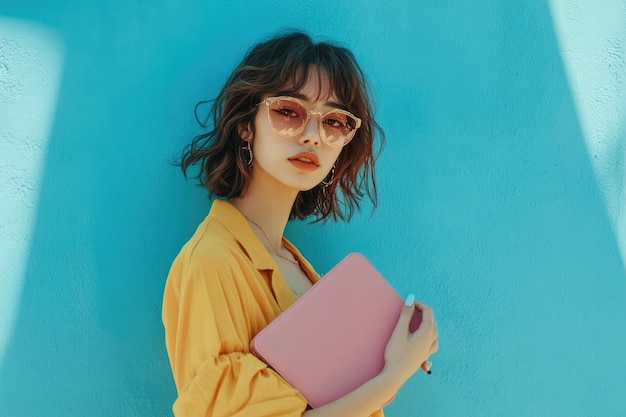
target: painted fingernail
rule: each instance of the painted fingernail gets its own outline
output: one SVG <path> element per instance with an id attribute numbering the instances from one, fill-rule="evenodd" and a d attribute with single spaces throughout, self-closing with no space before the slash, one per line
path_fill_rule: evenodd
<path id="1" fill-rule="evenodd" d="M 414 305 L 415 298 L 413 294 L 409 294 L 407 298 L 406 297 L 405 305 L 406 307 L 410 307 Z"/>

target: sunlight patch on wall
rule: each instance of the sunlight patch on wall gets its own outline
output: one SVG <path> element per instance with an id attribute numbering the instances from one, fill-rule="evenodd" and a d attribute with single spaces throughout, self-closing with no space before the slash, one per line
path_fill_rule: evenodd
<path id="1" fill-rule="evenodd" d="M 0 16 L 0 197 L 0 276 L 0 365 L 10 338 L 21 298 L 21 294 L 35 218 L 47 147 L 55 114 L 59 85 L 61 80 L 64 52 L 63 44 L 58 33 L 37 23 Z"/>
<path id="2" fill-rule="evenodd" d="M 550 8 L 563 62 L 566 68 L 568 80 L 584 135 L 589 156 L 600 189 L 619 245 L 623 263 L 626 268 L 626 4 L 621 0 L 599 0 L 595 2 L 564 0 L 550 0 Z"/>

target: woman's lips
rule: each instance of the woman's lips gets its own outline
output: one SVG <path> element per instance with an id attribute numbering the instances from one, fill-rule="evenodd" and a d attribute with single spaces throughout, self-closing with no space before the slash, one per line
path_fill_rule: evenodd
<path id="1" fill-rule="evenodd" d="M 289 159 L 289 162 L 296 167 L 303 170 L 312 171 L 317 169 L 317 165 L 314 164 L 310 162 L 306 162 L 298 159 Z"/>
<path id="2" fill-rule="evenodd" d="M 307 152 L 303 152 L 292 156 L 287 159 L 291 164 L 300 169 L 310 171 L 316 170 L 319 166 L 319 159 L 315 154 Z"/>

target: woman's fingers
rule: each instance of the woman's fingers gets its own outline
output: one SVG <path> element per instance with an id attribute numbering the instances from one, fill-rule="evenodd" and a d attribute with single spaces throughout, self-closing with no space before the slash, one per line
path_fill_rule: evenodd
<path id="1" fill-rule="evenodd" d="M 422 323 L 426 322 L 428 325 L 433 326 L 434 324 L 434 314 L 432 308 L 418 301 L 415 301 L 415 305 L 422 315 Z"/>
<path id="2" fill-rule="evenodd" d="M 438 341 L 438 337 L 436 337 L 431 347 L 431 353 L 434 353 L 438 351 L 439 344 Z"/>
<path id="3" fill-rule="evenodd" d="M 402 309 L 396 326 L 394 332 L 404 333 L 408 334 L 409 324 L 414 313 L 415 307 L 414 295 L 410 294 L 407 298 L 404 305 Z"/>
<path id="4" fill-rule="evenodd" d="M 412 293 L 406 300 L 385 351 L 385 360 L 390 369 L 403 374 L 409 372 L 406 377 L 421 368 L 428 374 L 432 365 L 428 357 L 438 349 L 437 333 L 433 311 L 430 307 L 420 302 L 416 302 Z M 422 319 L 418 329 L 411 333 L 410 324 L 416 309 L 421 313 Z"/>
<path id="5" fill-rule="evenodd" d="M 425 334 L 427 338 L 432 338 L 430 349 L 430 354 L 435 353 L 438 349 L 438 336 L 435 322 L 433 309 L 420 302 L 415 302 L 416 308 L 422 313 L 422 321 L 418 329 L 423 337 Z M 431 375 L 432 362 L 428 359 L 421 364 L 421 369 Z"/>

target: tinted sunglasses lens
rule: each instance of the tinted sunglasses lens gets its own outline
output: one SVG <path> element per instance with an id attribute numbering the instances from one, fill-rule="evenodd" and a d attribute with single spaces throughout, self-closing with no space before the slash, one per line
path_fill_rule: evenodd
<path id="1" fill-rule="evenodd" d="M 329 145 L 338 147 L 347 144 L 352 138 L 356 131 L 357 121 L 350 115 L 340 112 L 331 112 L 323 117 L 322 122 L 324 141 Z"/>
<path id="2" fill-rule="evenodd" d="M 307 113 L 306 109 L 301 105 L 298 102 L 286 99 L 280 99 L 271 102 L 269 105 L 269 119 L 271 127 L 279 134 L 285 136 L 293 136 L 299 133 L 299 132 L 306 123 Z"/>

